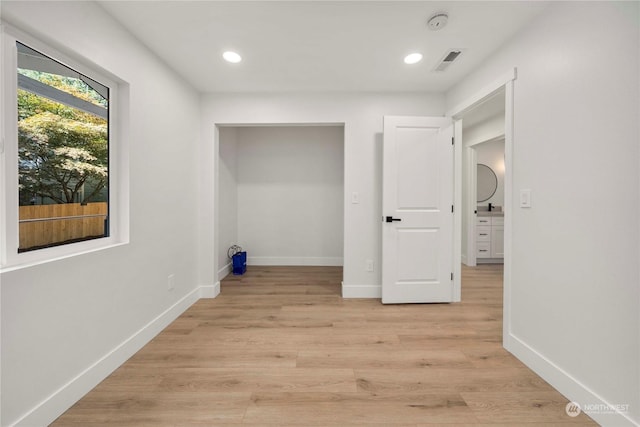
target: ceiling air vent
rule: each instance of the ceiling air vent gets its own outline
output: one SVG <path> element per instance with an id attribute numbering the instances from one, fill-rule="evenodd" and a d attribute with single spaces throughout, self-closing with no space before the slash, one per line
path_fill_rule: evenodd
<path id="1" fill-rule="evenodd" d="M 435 71 L 445 71 L 458 57 L 461 53 L 461 50 L 450 50 L 438 64 L 436 68 L 435 67 Z"/>

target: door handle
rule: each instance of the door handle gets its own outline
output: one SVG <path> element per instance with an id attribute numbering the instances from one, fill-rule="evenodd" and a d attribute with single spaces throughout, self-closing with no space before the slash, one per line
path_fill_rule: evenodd
<path id="1" fill-rule="evenodd" d="M 386 222 L 389 223 L 396 221 L 401 221 L 401 219 L 399 218 L 394 218 L 391 216 L 386 216 Z"/>

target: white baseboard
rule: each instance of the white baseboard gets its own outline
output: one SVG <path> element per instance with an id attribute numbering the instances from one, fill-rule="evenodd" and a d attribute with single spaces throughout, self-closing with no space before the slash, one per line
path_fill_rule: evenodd
<path id="1" fill-rule="evenodd" d="M 202 298 L 206 298 L 210 299 L 215 298 L 220 294 L 220 283 L 219 281 L 212 285 L 204 285 L 199 288 L 199 297 Z"/>
<path id="2" fill-rule="evenodd" d="M 343 266 L 343 257 L 247 257 L 247 265 L 264 266 Z"/>
<path id="3" fill-rule="evenodd" d="M 382 295 L 381 285 L 367 285 L 345 284 L 343 281 L 342 286 L 342 297 L 346 299 L 349 298 L 359 298 L 380 299 Z"/>
<path id="4" fill-rule="evenodd" d="M 139 350 L 185 311 L 200 298 L 202 288 L 196 288 L 178 301 L 127 339 L 53 393 L 16 421 L 12 422 L 9 426 L 43 426 L 51 423 Z"/>
<path id="5" fill-rule="evenodd" d="M 232 264 L 233 263 L 229 262 L 221 268 L 219 269 L 218 274 L 218 281 L 219 281 L 225 278 L 232 270 Z"/>
<path id="6" fill-rule="evenodd" d="M 585 413 L 602 426 L 636 426 L 640 425 L 629 418 L 628 414 L 617 411 L 589 410 L 589 408 L 616 408 L 616 405 L 632 405 L 636 402 L 615 402 L 611 404 L 569 374 L 512 334 L 504 342 L 505 348 L 572 402 L 578 403 Z"/>
<path id="7" fill-rule="evenodd" d="M 469 260 L 471 259 L 466 255 L 468 254 L 462 254 L 461 257 L 461 263 L 469 267 L 474 267 L 478 264 L 476 264 L 476 260 L 475 257 L 473 261 Z"/>

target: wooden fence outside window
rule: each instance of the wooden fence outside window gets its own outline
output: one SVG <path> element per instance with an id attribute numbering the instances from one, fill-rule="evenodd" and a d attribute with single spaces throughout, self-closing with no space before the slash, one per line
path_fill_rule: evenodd
<path id="1" fill-rule="evenodd" d="M 77 203 L 46 205 L 19 206 L 19 250 L 21 251 L 73 241 L 105 236 L 105 221 L 108 211 L 107 202 L 98 202 L 85 205 Z"/>

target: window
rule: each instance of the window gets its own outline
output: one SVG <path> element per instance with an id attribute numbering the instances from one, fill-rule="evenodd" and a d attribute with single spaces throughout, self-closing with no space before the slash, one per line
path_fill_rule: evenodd
<path id="1" fill-rule="evenodd" d="M 17 68 L 19 228 L 19 252 L 34 250 L 79 241 L 108 236 L 108 200 L 109 180 L 108 167 L 109 139 L 108 134 L 109 88 L 17 41 Z"/>
<path id="2" fill-rule="evenodd" d="M 110 79 L 83 64 L 70 60 L 39 42 L 17 32 L 3 28 L 3 128 L 4 151 L 2 159 L 2 209 L 3 213 L 2 234 L 2 268 L 67 256 L 121 242 L 123 236 L 118 231 L 118 195 L 113 195 L 117 180 L 116 172 L 114 110 L 117 85 Z"/>

